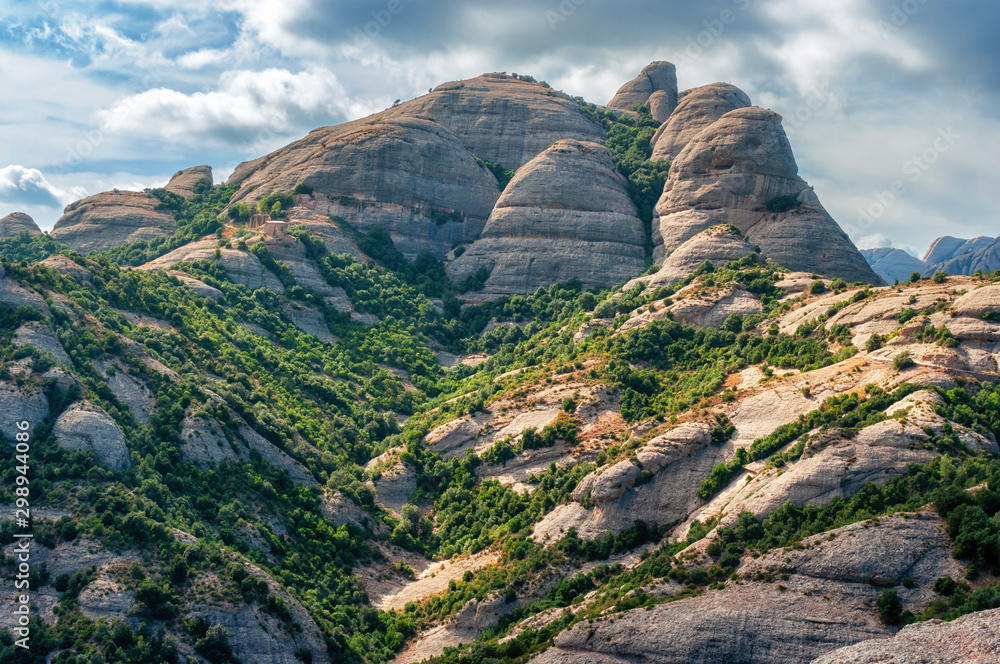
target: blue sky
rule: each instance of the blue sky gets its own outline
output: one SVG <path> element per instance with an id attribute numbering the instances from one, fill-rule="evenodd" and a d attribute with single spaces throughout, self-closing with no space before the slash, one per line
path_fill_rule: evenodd
<path id="1" fill-rule="evenodd" d="M 0 214 L 23 209 L 48 230 L 71 200 L 109 189 L 162 185 L 179 168 L 207 162 L 224 179 L 238 163 L 282 146 L 316 127 L 360 117 L 421 94 L 441 82 L 492 71 L 529 73 L 569 93 L 601 104 L 652 59 L 676 62 L 681 89 L 724 80 L 745 89 L 755 103 L 781 112 L 801 171 L 829 210 L 861 247 L 891 244 L 921 253 L 935 236 L 1000 235 L 994 200 L 1000 137 L 999 3 L 983 0 L 712 0 L 708 1 L 512 0 L 505 2 L 406 0 L 143 0 L 0 2 Z"/>

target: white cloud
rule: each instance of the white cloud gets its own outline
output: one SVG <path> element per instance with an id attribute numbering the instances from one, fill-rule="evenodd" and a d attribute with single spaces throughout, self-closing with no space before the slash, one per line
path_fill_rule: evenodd
<path id="1" fill-rule="evenodd" d="M 19 165 L 10 165 L 0 169 L 0 201 L 8 205 L 19 205 L 49 207 L 60 207 L 87 194 L 81 187 L 72 187 L 65 189 L 57 187 L 47 180 L 41 171 Z"/>
<path id="2" fill-rule="evenodd" d="M 224 73 L 216 90 L 187 94 L 167 88 L 157 88 L 124 98 L 97 115 L 103 130 L 110 133 L 156 134 L 165 139 L 198 145 L 206 141 L 227 144 L 255 142 L 261 134 L 279 134 L 295 129 L 306 120 L 322 123 L 342 121 L 349 107 L 344 90 L 333 73 L 317 67 L 300 73 L 293 73 L 283 69 L 272 68 L 261 71 L 238 70 Z"/>

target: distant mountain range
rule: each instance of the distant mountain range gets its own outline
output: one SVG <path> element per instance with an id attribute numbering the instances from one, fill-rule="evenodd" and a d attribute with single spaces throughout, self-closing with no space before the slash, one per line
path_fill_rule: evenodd
<path id="1" fill-rule="evenodd" d="M 949 236 L 942 236 L 933 241 L 922 259 L 917 258 L 903 250 L 891 248 L 878 248 L 861 250 L 861 253 L 876 272 L 888 283 L 892 283 L 896 280 L 905 281 L 915 272 L 923 276 L 931 276 L 938 272 L 956 275 L 971 275 L 977 272 L 989 273 L 1000 269 L 1000 237 L 994 238 L 983 236 L 971 239 L 962 239 Z"/>

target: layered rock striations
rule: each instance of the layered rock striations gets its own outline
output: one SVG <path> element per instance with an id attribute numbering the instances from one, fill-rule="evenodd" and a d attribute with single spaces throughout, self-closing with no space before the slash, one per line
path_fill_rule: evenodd
<path id="1" fill-rule="evenodd" d="M 255 204 L 266 192 L 291 191 L 300 183 L 313 188 L 312 197 L 304 196 L 314 214 L 340 216 L 362 232 L 381 224 L 388 231 L 397 247 L 412 259 L 424 248 L 443 258 L 455 243 L 471 241 L 482 229 L 499 194 L 496 178 L 474 158 L 453 133 L 440 124 L 428 119 L 383 117 L 318 130 L 267 157 L 259 169 L 246 176 L 233 201 Z"/>
<path id="2" fill-rule="evenodd" d="M 757 107 L 747 107 L 731 111 L 701 131 L 674 160 L 661 197 L 654 211 L 653 227 L 654 261 L 658 263 L 700 232 L 717 224 L 732 224 L 747 234 L 749 242 L 759 246 L 768 258 L 787 268 L 875 284 L 882 282 L 837 224 L 822 206 L 812 190 L 798 175 L 797 166 L 777 113 Z"/>
<path id="3" fill-rule="evenodd" d="M 754 247 L 746 239 L 742 232 L 730 225 L 718 225 L 699 233 L 687 241 L 665 259 L 659 270 L 651 276 L 635 279 L 636 283 L 642 282 L 649 288 L 673 285 L 690 275 L 704 263 L 709 262 L 714 267 L 722 267 L 727 263 L 738 260 L 755 253 Z M 628 291 L 635 284 L 630 282 L 622 289 Z"/>
<path id="4" fill-rule="evenodd" d="M 640 104 L 647 107 L 656 121 L 663 122 L 671 115 L 678 103 L 678 91 L 675 65 L 662 61 L 656 61 L 646 66 L 636 78 L 623 85 L 607 105 L 609 109 L 628 111 Z"/>
<path id="5" fill-rule="evenodd" d="M 177 229 L 177 222 L 169 211 L 155 209 L 160 200 L 146 193 L 115 190 L 94 195 L 71 204 L 65 209 L 65 213 L 56 223 L 51 235 L 56 240 L 82 253 L 89 253 L 106 250 L 128 242 L 152 239 L 156 237 L 172 235 Z"/>
<path id="6" fill-rule="evenodd" d="M 22 233 L 26 232 L 31 236 L 36 236 L 41 235 L 41 230 L 30 216 L 22 212 L 14 212 L 0 219 L 0 239 L 16 237 Z"/>
<path id="7" fill-rule="evenodd" d="M 575 279 L 585 288 L 618 284 L 643 270 L 645 232 L 627 191 L 627 183 L 615 168 L 609 151 L 598 143 L 564 140 L 558 142 L 518 171 L 498 201 L 480 239 L 448 267 L 449 276 L 457 283 L 485 266 L 490 274 L 481 295 L 487 298 L 534 292 L 538 287 Z"/>
<path id="8" fill-rule="evenodd" d="M 732 85 L 723 83 L 716 83 L 684 91 L 669 118 L 657 131 L 651 140 L 652 152 L 651 159 L 672 161 L 696 135 L 730 111 L 752 105 L 750 99 L 742 90 Z"/>

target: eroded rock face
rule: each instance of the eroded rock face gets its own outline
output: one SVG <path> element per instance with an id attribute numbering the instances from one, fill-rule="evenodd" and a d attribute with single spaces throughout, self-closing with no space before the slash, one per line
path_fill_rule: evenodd
<path id="1" fill-rule="evenodd" d="M 34 321 L 20 326 L 15 332 L 12 342 L 15 346 L 29 345 L 40 351 L 51 353 L 55 361 L 72 367 L 72 363 L 62 344 L 49 327 L 45 323 Z"/>
<path id="2" fill-rule="evenodd" d="M 488 298 L 533 292 L 539 287 L 576 278 L 586 288 L 616 284 L 644 269 L 644 233 L 642 223 L 626 190 L 627 183 L 615 168 L 608 150 L 597 143 L 564 140 L 558 142 L 518 171 L 496 204 L 481 238 L 448 267 L 449 275 L 456 283 L 485 266 L 491 273 L 481 296 Z"/>
<path id="3" fill-rule="evenodd" d="M 151 239 L 161 236 L 173 235 L 177 228 L 177 222 L 169 211 L 154 209 L 160 201 L 149 194 L 129 191 L 112 191 L 94 195 L 71 204 L 65 209 L 65 213 L 56 223 L 51 235 L 56 240 L 82 253 L 90 253 L 109 249 L 128 242 Z"/>
<path id="4" fill-rule="evenodd" d="M 812 664 L 873 664 L 887 662 L 919 662 L 923 664 L 985 664 L 1000 661 L 1000 641 L 997 637 L 997 627 L 1000 623 L 1000 608 L 961 616 L 950 623 L 936 619 L 926 622 L 919 622 L 906 626 L 892 638 L 868 640 L 830 652 L 814 660 Z"/>
<path id="5" fill-rule="evenodd" d="M 924 260 L 927 265 L 924 274 L 929 276 L 937 272 L 943 272 L 956 275 L 970 275 L 980 271 L 987 273 L 1000 269 L 1000 238 L 980 237 L 965 241 L 956 247 L 950 241 L 961 242 L 955 238 L 946 237 L 937 239 L 929 249 L 927 254 L 934 262 Z"/>
<path id="6" fill-rule="evenodd" d="M 168 271 L 169 275 L 175 277 L 199 295 L 218 301 L 223 298 L 223 294 L 220 290 L 209 285 L 183 272 L 177 271 Z"/>
<path id="7" fill-rule="evenodd" d="M 15 309 L 20 306 L 28 306 L 47 316 L 51 313 L 44 299 L 36 292 L 22 286 L 13 279 L 7 277 L 5 269 L 0 264 L 0 303 Z"/>
<path id="8" fill-rule="evenodd" d="M 672 161 L 698 133 L 730 111 L 752 105 L 750 98 L 737 87 L 723 83 L 715 83 L 683 92 L 669 118 L 658 130 L 650 142 L 653 148 L 651 159 Z"/>
<path id="9" fill-rule="evenodd" d="M 185 261 L 218 260 L 231 280 L 252 289 L 264 287 L 278 293 L 284 293 L 284 287 L 275 275 L 264 267 L 255 255 L 247 251 L 226 247 L 218 248 L 216 239 L 212 238 L 189 243 L 137 268 L 141 270 L 169 270 L 179 263 Z"/>
<path id="10" fill-rule="evenodd" d="M 205 165 L 188 168 L 177 172 L 165 187 L 166 190 L 181 196 L 186 199 L 191 198 L 194 194 L 194 186 L 199 182 L 207 179 L 210 184 L 214 182 L 213 177 L 212 167 Z"/>
<path id="11" fill-rule="evenodd" d="M 315 213 L 341 217 L 363 232 L 379 224 L 389 231 L 397 248 L 412 259 L 424 248 L 443 258 L 456 242 L 468 242 L 481 231 L 499 193 L 495 177 L 478 163 L 452 132 L 433 120 L 409 117 L 391 118 L 380 117 L 312 131 L 308 136 L 268 156 L 265 163 L 245 179 L 232 201 L 255 204 L 266 192 L 291 191 L 300 183 L 314 188 L 310 204 Z"/>
<path id="12" fill-rule="evenodd" d="M 901 249 L 885 248 L 877 248 L 860 251 L 875 272 L 881 276 L 886 283 L 891 284 L 896 280 L 903 282 L 907 281 L 914 272 L 922 274 L 927 270 L 927 266 L 924 262 Z"/>
<path id="13" fill-rule="evenodd" d="M 715 226 L 699 233 L 684 243 L 675 251 L 666 257 L 661 267 L 654 275 L 636 280 L 636 282 L 644 282 L 648 288 L 672 285 L 682 280 L 691 274 L 700 266 L 707 261 L 717 268 L 721 268 L 727 263 L 755 253 L 754 248 L 737 229 L 726 226 Z M 628 290 L 632 283 L 625 285 L 624 290 Z"/>
<path id="14" fill-rule="evenodd" d="M 23 232 L 27 232 L 31 236 L 36 236 L 41 235 L 41 230 L 30 216 L 22 212 L 14 212 L 0 219 L 0 238 L 9 238 L 16 237 Z"/>
<path id="15" fill-rule="evenodd" d="M 69 450 L 93 451 L 104 465 L 117 469 L 125 468 L 131 465 L 125 439 L 121 431 L 111 417 L 100 408 L 87 402 L 78 402 L 66 410 L 56 421 L 53 431 L 60 447 Z"/>
<path id="16" fill-rule="evenodd" d="M 39 386 L 28 384 L 23 387 L 12 381 L 0 381 L 0 434 L 5 439 L 12 441 L 21 430 L 17 427 L 17 423 L 25 421 L 29 422 L 29 432 L 49 414 L 49 401 Z"/>
<path id="17" fill-rule="evenodd" d="M 797 168 L 778 114 L 758 107 L 748 107 L 731 111 L 699 133 L 674 161 L 653 218 L 654 261 L 659 262 L 701 231 L 718 224 L 732 224 L 746 233 L 751 244 L 759 244 L 764 254 L 782 267 L 881 285 L 881 280 L 822 206 L 812 190 L 797 174 Z M 777 199 L 796 202 L 782 212 L 768 211 L 767 204 Z"/>
<path id="18" fill-rule="evenodd" d="M 666 120 L 677 105 L 678 92 L 675 65 L 662 61 L 656 61 L 646 66 L 636 78 L 623 85 L 607 105 L 609 109 L 630 110 L 638 105 L 645 105 L 657 121 L 662 122 Z"/>

